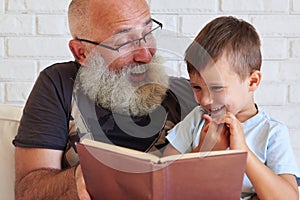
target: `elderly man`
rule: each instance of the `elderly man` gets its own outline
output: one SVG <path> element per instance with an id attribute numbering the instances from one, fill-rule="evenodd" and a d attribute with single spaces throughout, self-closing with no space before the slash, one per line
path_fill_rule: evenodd
<path id="1" fill-rule="evenodd" d="M 69 26 L 73 38 L 69 43 L 69 47 L 75 58 L 75 62 L 60 63 L 51 66 L 42 71 L 38 78 L 26 104 L 18 133 L 13 142 L 16 147 L 16 199 L 89 199 L 76 153 L 74 143 L 87 134 L 95 139 L 147 152 L 163 148 L 165 144 L 165 132 L 178 122 L 196 105 L 188 82 L 183 79 L 169 78 L 163 70 L 160 57 L 156 53 L 156 41 L 153 35 L 163 27 L 159 21 L 151 18 L 147 3 L 143 0 L 129 0 L 125 1 L 115 0 L 73 0 L 69 7 Z M 84 120 L 84 129 L 74 128 L 74 120 Z M 74 110 L 80 113 L 80 118 L 72 114 Z"/>

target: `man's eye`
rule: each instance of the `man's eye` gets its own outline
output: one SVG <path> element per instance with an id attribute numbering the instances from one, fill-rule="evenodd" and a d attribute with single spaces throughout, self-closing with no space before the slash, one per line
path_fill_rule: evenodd
<path id="1" fill-rule="evenodd" d="M 120 39 L 114 42 L 114 46 L 118 47 L 119 46 L 123 46 L 132 42 L 132 40 L 124 39 Z"/>
<path id="2" fill-rule="evenodd" d="M 143 31 L 143 33 L 144 35 L 150 32 L 151 32 L 152 28 L 152 23 L 150 24 L 148 24 Z"/>
<path id="3" fill-rule="evenodd" d="M 121 46 L 131 42 L 132 41 L 132 37 L 130 35 L 126 34 L 118 34 L 112 37 L 108 40 L 105 41 L 105 44 L 117 47 L 117 46 Z"/>

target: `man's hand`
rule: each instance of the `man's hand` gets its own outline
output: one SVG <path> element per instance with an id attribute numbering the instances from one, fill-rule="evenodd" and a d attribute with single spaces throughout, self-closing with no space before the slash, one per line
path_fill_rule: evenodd
<path id="1" fill-rule="evenodd" d="M 78 196 L 80 200 L 91 200 L 90 196 L 87 191 L 86 188 L 85 182 L 83 176 L 82 170 L 80 165 L 78 165 L 74 170 L 76 171 L 74 172 L 76 184 Z"/>

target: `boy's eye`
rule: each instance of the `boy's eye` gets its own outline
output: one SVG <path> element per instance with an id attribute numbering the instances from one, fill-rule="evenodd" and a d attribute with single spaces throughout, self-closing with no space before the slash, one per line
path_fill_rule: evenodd
<path id="1" fill-rule="evenodd" d="M 221 86 L 213 86 L 209 89 L 211 89 L 211 91 L 217 91 L 215 92 L 220 91 L 225 87 Z"/>
<path id="2" fill-rule="evenodd" d="M 199 86 L 192 86 L 192 89 L 197 90 L 201 90 L 201 87 Z"/>

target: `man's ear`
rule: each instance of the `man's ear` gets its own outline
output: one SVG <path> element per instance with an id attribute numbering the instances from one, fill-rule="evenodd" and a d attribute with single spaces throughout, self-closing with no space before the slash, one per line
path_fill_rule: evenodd
<path id="1" fill-rule="evenodd" d="M 75 58 L 75 60 L 81 64 L 82 66 L 86 58 L 87 54 L 86 48 L 85 48 L 79 40 L 73 39 L 69 41 L 69 49 L 70 49 L 72 53 Z"/>
<path id="2" fill-rule="evenodd" d="M 250 74 L 249 79 L 249 90 L 251 91 L 255 91 L 258 87 L 261 81 L 262 75 L 262 73 L 258 70 L 256 70 Z"/>

